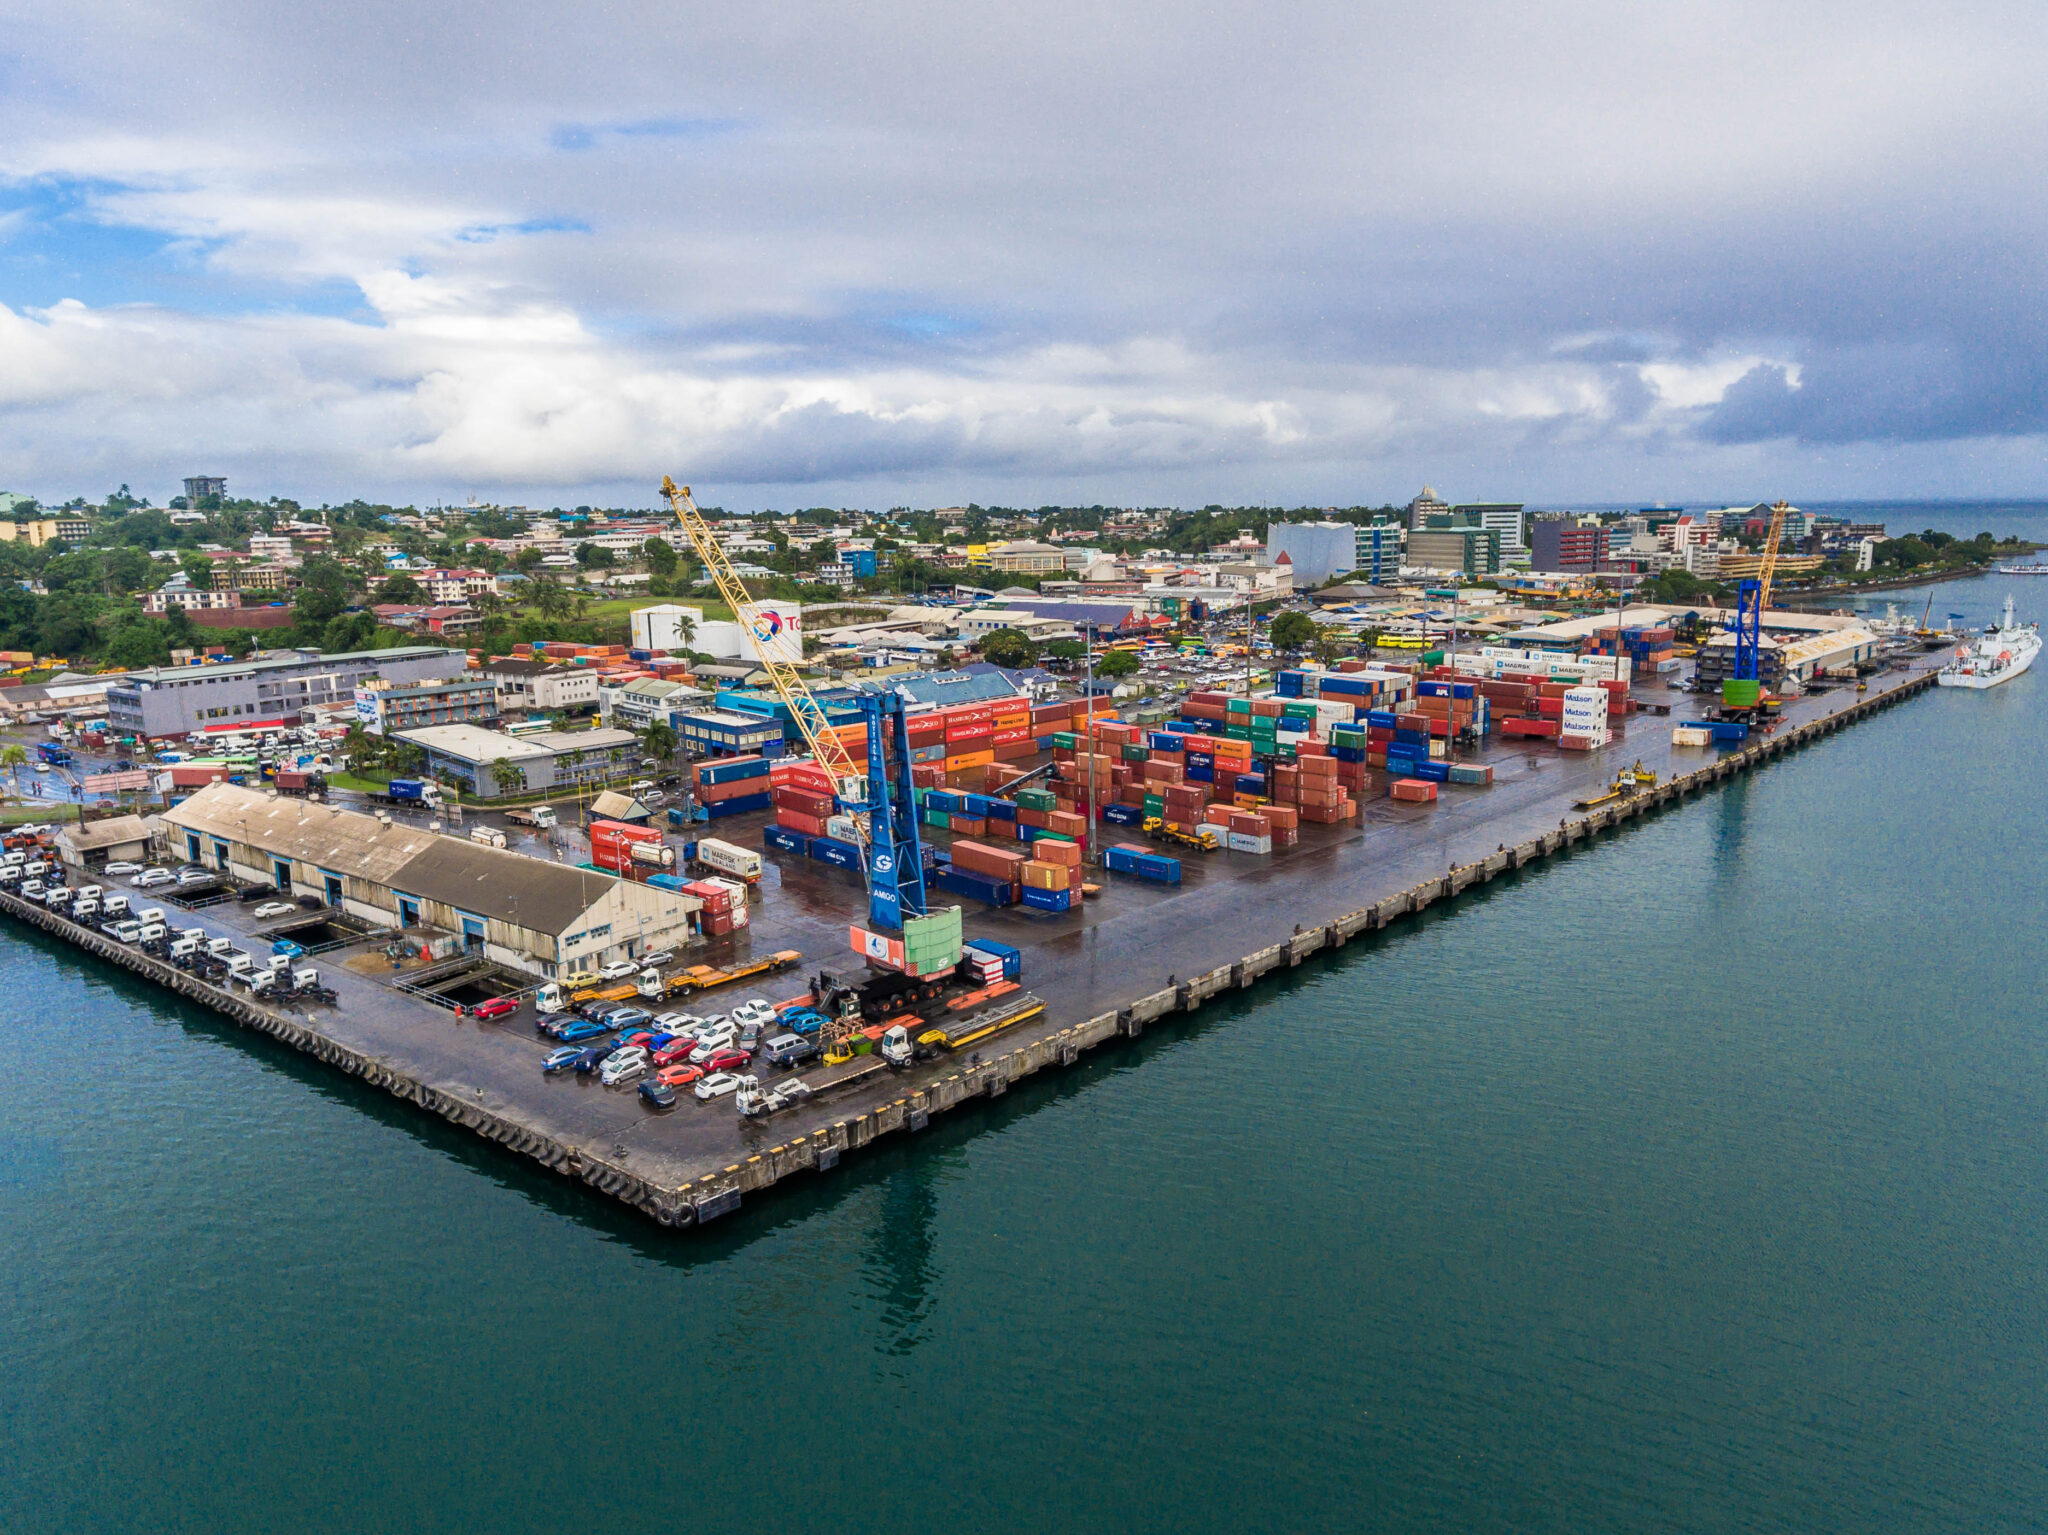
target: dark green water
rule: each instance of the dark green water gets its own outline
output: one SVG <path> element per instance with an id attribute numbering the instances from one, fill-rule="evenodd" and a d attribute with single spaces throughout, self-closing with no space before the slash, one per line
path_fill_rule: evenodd
<path id="1" fill-rule="evenodd" d="M 2047 672 L 1984 696 L 1934 695 L 1412 929 L 1045 1079 L 694 1235 L 665 1235 L 469 1139 L 13 929 L 0 929 L 0 1212 L 9 1256 L 0 1290 L 0 1530 L 411 1531 L 990 1529 L 1141 1531 L 1400 1529 L 1915 1531 L 2038 1528 L 2048 1501 L 2048 1019 L 2038 944 L 2048 840 L 2040 755 Z M 1937 603 L 1987 611 L 2004 589 L 1973 582 Z"/>

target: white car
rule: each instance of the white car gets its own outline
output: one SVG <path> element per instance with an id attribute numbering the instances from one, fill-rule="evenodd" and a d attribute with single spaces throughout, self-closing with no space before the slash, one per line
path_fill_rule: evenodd
<path id="1" fill-rule="evenodd" d="M 298 908 L 291 903 L 274 901 L 258 905 L 253 912 L 253 917 L 258 920 L 265 920 L 295 913 Z"/>
<path id="2" fill-rule="evenodd" d="M 187 867 L 179 870 L 176 876 L 177 884 L 188 885 L 209 882 L 216 877 L 212 871 L 196 867 Z"/>
<path id="3" fill-rule="evenodd" d="M 672 963 L 675 957 L 672 951 L 660 950 L 644 956 L 639 962 L 642 967 L 649 967 L 656 968 Z"/>
<path id="4" fill-rule="evenodd" d="M 751 1025 L 757 1028 L 764 1028 L 775 1020 L 777 1016 L 773 1007 L 766 999 L 754 998 L 746 1001 L 735 1007 L 730 1015 L 731 1021 L 743 1029 Z"/>
<path id="5" fill-rule="evenodd" d="M 734 1093 L 740 1085 L 741 1079 L 736 1073 L 720 1072 L 704 1078 L 693 1088 L 694 1096 L 701 1101 L 709 1101 Z"/>
<path id="6" fill-rule="evenodd" d="M 150 868 L 134 878 L 133 883 L 136 888 L 154 888 L 158 886 L 174 883 L 174 876 L 167 870 L 160 868 Z"/>
<path id="7" fill-rule="evenodd" d="M 629 961 L 620 961 L 604 966 L 600 972 L 602 980 L 613 981 L 631 978 L 637 975 L 641 967 L 637 963 Z"/>
<path id="8" fill-rule="evenodd" d="M 670 1012 L 657 1015 L 652 1021 L 655 1027 L 661 1031 L 679 1035 L 693 1035 L 696 1030 L 702 1026 L 703 1020 L 696 1015 L 685 1012 Z"/>
<path id="9" fill-rule="evenodd" d="M 145 866 L 136 863 L 123 861 L 117 861 L 106 864 L 104 872 L 109 875 L 118 876 L 132 876 L 145 872 Z"/>
<path id="10" fill-rule="evenodd" d="M 723 1027 L 703 1030 L 694 1035 L 698 1042 L 689 1059 L 690 1064 L 702 1065 L 719 1051 L 733 1045 L 737 1038 L 737 1031 L 728 1024 Z"/>

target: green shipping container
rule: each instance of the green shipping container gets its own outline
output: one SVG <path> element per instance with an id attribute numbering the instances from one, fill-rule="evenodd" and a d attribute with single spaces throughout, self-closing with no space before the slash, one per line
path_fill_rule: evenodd
<path id="1" fill-rule="evenodd" d="M 1143 763 L 1149 759 L 1149 753 L 1147 748 L 1134 745 L 1126 745 L 1121 748 L 1122 761 L 1134 763 Z"/>
<path id="2" fill-rule="evenodd" d="M 1080 737 L 1076 733 L 1070 732 L 1055 732 L 1052 738 L 1055 747 L 1071 749 L 1077 749 Z"/>
<path id="3" fill-rule="evenodd" d="M 1148 794 L 1144 796 L 1143 809 L 1145 815 L 1163 817 L 1164 811 L 1164 800 L 1162 795 Z"/>
<path id="4" fill-rule="evenodd" d="M 1751 708 L 1756 706 L 1760 698 L 1761 688 L 1760 682 L 1755 679 L 1740 680 L 1728 679 L 1722 683 L 1722 698 L 1724 705 L 1733 708 Z"/>

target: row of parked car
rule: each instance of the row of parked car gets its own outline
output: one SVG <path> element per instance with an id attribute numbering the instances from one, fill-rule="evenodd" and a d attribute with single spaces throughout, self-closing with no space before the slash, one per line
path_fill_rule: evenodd
<path id="1" fill-rule="evenodd" d="M 62 867 L 45 871 L 46 878 L 25 881 L 18 893 L 88 929 L 157 956 L 224 988 L 245 987 L 251 995 L 274 1001 L 302 1000 L 334 1005 L 338 996 L 322 983 L 316 967 L 296 965 L 304 950 L 287 940 L 276 943 L 271 954 L 260 958 L 239 948 L 233 938 L 209 934 L 199 926 L 176 926 L 161 907 L 132 905 L 129 895 L 93 883 L 73 888 L 64 884 Z"/>
<path id="2" fill-rule="evenodd" d="M 791 1069 L 820 1053 L 816 1040 L 794 1032 L 772 1033 L 787 1017 L 762 997 L 739 1003 L 730 1013 L 701 1016 L 684 1012 L 649 1013 L 631 1005 L 604 1005 L 589 1016 L 562 1014 L 541 1019 L 540 1031 L 564 1042 L 543 1061 L 543 1072 L 596 1074 L 604 1085 L 619 1088 L 638 1082 L 640 1096 L 653 1108 L 670 1108 L 685 1089 L 704 1102 L 743 1093 L 755 1080 L 741 1072 L 758 1058 Z M 801 1083 L 790 1082 L 779 1089 L 785 1099 L 809 1094 Z"/>

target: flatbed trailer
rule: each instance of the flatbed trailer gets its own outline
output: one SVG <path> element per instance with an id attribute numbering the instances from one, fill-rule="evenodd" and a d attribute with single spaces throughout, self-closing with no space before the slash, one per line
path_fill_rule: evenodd
<path id="1" fill-rule="evenodd" d="M 765 958 L 742 965 L 727 967 L 693 966 L 668 978 L 664 984 L 664 996 L 674 999 L 720 988 L 749 978 L 782 972 L 800 965 L 803 956 L 798 950 L 783 950 Z"/>
<path id="2" fill-rule="evenodd" d="M 1043 1015 L 1046 1009 L 1044 1001 L 1031 992 L 1021 992 L 957 1019 L 934 1020 L 912 1037 L 921 1051 L 960 1051 L 1013 1027 Z"/>

